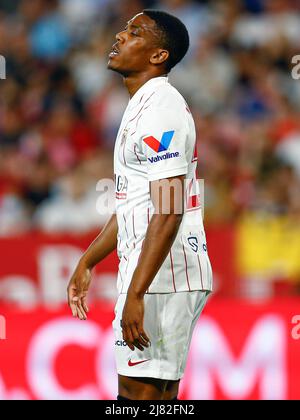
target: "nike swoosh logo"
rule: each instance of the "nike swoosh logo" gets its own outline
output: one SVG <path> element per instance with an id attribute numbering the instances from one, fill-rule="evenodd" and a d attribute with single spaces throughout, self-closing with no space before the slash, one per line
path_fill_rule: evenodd
<path id="1" fill-rule="evenodd" d="M 145 360 L 136 362 L 131 362 L 131 358 L 128 362 L 128 366 L 130 367 L 146 362 L 150 360 L 150 359 Z"/>

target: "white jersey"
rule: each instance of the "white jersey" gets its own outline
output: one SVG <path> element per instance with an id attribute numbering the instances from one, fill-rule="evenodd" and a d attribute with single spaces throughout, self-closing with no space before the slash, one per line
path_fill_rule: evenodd
<path id="1" fill-rule="evenodd" d="M 196 178 L 197 155 L 196 150 L 196 136 L 193 118 L 185 101 L 176 89 L 169 84 L 167 77 L 158 77 L 150 80 L 139 89 L 129 102 L 124 114 L 115 144 L 114 159 L 114 166 L 116 193 L 116 213 L 118 225 L 118 244 L 117 251 L 120 258 L 117 284 L 119 293 L 127 293 L 134 271 L 137 266 L 150 220 L 154 212 L 154 208 L 150 195 L 150 181 L 182 175 L 186 175 L 186 207 L 179 230 L 170 251 L 146 293 L 171 293 L 200 290 L 212 290 L 212 272 L 207 250 L 206 239 L 202 220 L 201 199 Z"/>

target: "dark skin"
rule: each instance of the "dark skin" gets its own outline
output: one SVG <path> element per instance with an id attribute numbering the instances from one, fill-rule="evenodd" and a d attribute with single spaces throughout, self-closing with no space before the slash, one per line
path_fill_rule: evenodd
<path id="1" fill-rule="evenodd" d="M 124 79 L 124 83 L 131 97 L 150 79 L 161 76 L 167 73 L 165 65 L 170 53 L 166 50 L 158 47 L 160 37 L 155 22 L 149 17 L 141 13 L 136 16 L 128 22 L 126 29 L 116 35 L 117 42 L 113 46 L 118 52 L 118 54 L 109 56 L 108 68 L 122 75 Z"/>
<path id="2" fill-rule="evenodd" d="M 140 259 L 132 278 L 122 316 L 122 327 L 124 340 L 132 351 L 136 348 L 142 350 L 149 345 L 150 339 L 144 328 L 144 296 L 169 252 L 176 236 L 182 220 L 182 212 L 178 214 L 178 204 L 183 204 L 183 194 L 184 188 L 164 190 L 164 193 L 159 195 L 156 188 L 159 181 L 150 182 L 151 199 L 155 208 L 155 212 L 150 221 L 146 234 Z M 159 32 L 154 21 L 142 12 L 129 21 L 126 29 L 116 35 L 116 42 L 109 57 L 108 68 L 119 73 L 123 76 L 125 85 L 131 98 L 148 80 L 167 74 L 166 63 L 169 57 L 169 52 L 161 47 L 159 41 Z M 101 261 L 117 247 L 117 235 L 118 229 L 116 215 L 113 215 L 101 232 L 82 257 L 70 281 L 68 288 L 68 302 L 74 316 L 86 321 L 88 310 L 86 299 L 91 280 L 91 274 L 93 267 Z M 132 378 L 119 375 L 119 394 L 126 398 L 140 400 L 170 400 L 175 398 L 178 393 L 179 381 L 170 381 L 152 378 Z M 185 175 L 167 179 L 167 183 L 175 180 L 183 186 Z M 170 211 L 165 215 L 161 208 L 164 202 L 170 203 Z"/>

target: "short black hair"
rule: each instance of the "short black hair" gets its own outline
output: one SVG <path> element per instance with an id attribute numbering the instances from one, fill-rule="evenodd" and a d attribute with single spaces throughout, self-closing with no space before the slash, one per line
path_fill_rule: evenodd
<path id="1" fill-rule="evenodd" d="M 160 32 L 161 44 L 162 48 L 165 48 L 169 53 L 169 58 L 166 64 L 166 68 L 168 72 L 183 59 L 187 52 L 189 48 L 190 42 L 189 34 L 187 29 L 183 22 L 176 17 L 166 12 L 158 10 L 146 9 L 142 12 L 156 22 L 156 25 Z"/>

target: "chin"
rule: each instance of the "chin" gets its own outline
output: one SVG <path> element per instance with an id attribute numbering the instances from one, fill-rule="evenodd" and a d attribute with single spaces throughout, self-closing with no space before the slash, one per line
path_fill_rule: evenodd
<path id="1" fill-rule="evenodd" d="M 115 67 L 114 66 L 111 60 L 109 60 L 107 66 L 108 69 L 110 70 L 114 70 Z"/>
<path id="2" fill-rule="evenodd" d="M 109 61 L 107 66 L 107 70 L 108 69 L 117 73 L 123 76 L 123 77 L 127 77 L 128 74 L 129 73 L 119 68 L 110 61 Z"/>
<path id="3" fill-rule="evenodd" d="M 112 60 L 109 60 L 108 65 L 107 63 L 107 67 L 109 70 L 118 71 L 117 65 L 115 63 L 114 64 Z"/>

